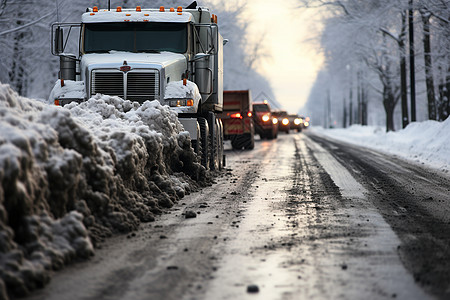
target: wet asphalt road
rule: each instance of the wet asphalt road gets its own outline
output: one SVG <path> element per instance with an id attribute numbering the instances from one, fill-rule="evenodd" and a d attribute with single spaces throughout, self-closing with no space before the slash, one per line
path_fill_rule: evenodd
<path id="1" fill-rule="evenodd" d="M 55 274 L 50 285 L 26 299 L 450 299 L 450 182 L 448 177 L 379 153 L 329 140 L 310 134 L 281 134 L 276 141 L 258 140 L 253 151 L 227 151 L 227 170 L 217 178 L 217 184 L 188 196 L 153 223 L 143 224 L 141 230 L 132 235 L 116 237 L 108 240 L 91 261 L 75 264 Z M 189 210 L 196 212 L 198 217 L 186 219 L 184 213 Z M 258 292 L 248 292 L 250 286 Z"/>

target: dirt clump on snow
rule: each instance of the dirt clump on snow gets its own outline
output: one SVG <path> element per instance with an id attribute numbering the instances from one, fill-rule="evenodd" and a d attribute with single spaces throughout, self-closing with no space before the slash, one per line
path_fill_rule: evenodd
<path id="1" fill-rule="evenodd" d="M 0 189 L 0 299 L 6 299 L 10 296 L 26 296 L 31 290 L 44 286 L 50 279 L 50 272 L 61 268 L 66 264 L 79 259 L 85 259 L 93 255 L 95 245 L 115 233 L 124 233 L 136 230 L 141 222 L 149 222 L 164 209 L 169 208 L 182 197 L 204 185 L 209 185 L 213 179 L 199 163 L 196 155 L 190 145 L 189 134 L 184 131 L 174 112 L 154 101 L 139 104 L 114 97 L 98 95 L 81 104 L 73 103 L 62 108 L 21 97 L 7 85 L 0 85 Z"/>

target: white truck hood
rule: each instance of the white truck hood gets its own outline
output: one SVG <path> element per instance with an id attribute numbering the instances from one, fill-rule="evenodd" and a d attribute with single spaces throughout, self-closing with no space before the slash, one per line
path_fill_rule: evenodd
<path id="1" fill-rule="evenodd" d="M 150 53 L 137 53 L 127 52 L 111 51 L 108 53 L 96 54 L 87 54 L 83 55 L 81 62 L 82 66 L 88 66 L 92 67 L 94 65 L 102 65 L 102 68 L 105 67 L 117 68 L 123 65 L 125 60 L 129 66 L 133 67 L 133 65 L 137 66 L 143 64 L 154 64 L 159 65 L 164 68 L 172 64 L 183 60 L 186 61 L 186 57 L 182 54 L 172 53 L 173 52 Z"/>

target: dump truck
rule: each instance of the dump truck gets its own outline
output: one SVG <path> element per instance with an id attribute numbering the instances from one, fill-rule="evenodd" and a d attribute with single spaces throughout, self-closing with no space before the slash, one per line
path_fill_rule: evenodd
<path id="1" fill-rule="evenodd" d="M 239 90 L 235 91 L 224 91 L 223 98 L 223 111 L 221 117 L 224 129 L 224 140 L 230 140 L 233 149 L 239 150 L 243 148 L 249 150 L 254 149 L 255 142 L 254 139 L 255 130 L 252 115 L 252 103 L 250 90 Z"/>
<path id="2" fill-rule="evenodd" d="M 96 7 L 89 8 L 82 14 L 80 23 L 52 23 L 52 54 L 60 57 L 60 66 L 59 77 L 50 95 L 49 101 L 62 106 L 73 101 L 82 102 L 99 93 L 139 102 L 156 100 L 177 112 L 179 120 L 190 135 L 192 146 L 199 156 L 204 167 L 212 169 L 221 169 L 223 161 L 223 125 L 219 116 L 223 108 L 223 46 L 226 42 L 219 33 L 218 17 L 205 7 L 199 7 L 195 1 L 186 8 L 179 7 L 135 8 L 110 7 L 103 9 Z M 67 53 L 66 46 L 73 33 L 77 31 L 78 55 Z"/>

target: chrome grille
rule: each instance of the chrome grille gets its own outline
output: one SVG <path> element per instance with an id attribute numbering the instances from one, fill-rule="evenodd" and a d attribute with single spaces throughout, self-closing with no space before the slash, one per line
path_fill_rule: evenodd
<path id="1" fill-rule="evenodd" d="M 98 93 L 115 96 L 124 97 L 123 74 L 122 72 L 101 72 L 95 71 L 97 72 L 93 72 L 91 90 L 91 95 L 94 95 Z"/>
<path id="2" fill-rule="evenodd" d="M 158 98 L 159 94 L 159 79 L 157 70 L 147 70 L 143 71 L 139 70 L 133 70 L 126 73 L 117 70 L 109 71 L 94 70 L 92 73 L 91 90 L 91 96 L 99 93 L 114 96 L 118 96 L 125 99 L 134 101 L 143 102 L 147 100 L 154 100 Z M 124 82 L 126 82 L 126 86 L 124 86 Z"/>
<path id="3" fill-rule="evenodd" d="M 127 99 L 140 102 L 144 102 L 146 100 L 155 100 L 157 95 L 159 94 L 158 91 L 159 86 L 158 83 L 157 72 L 128 72 L 127 75 Z"/>

